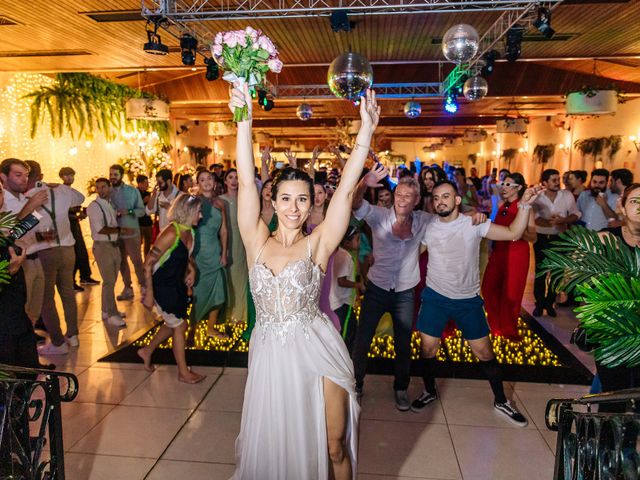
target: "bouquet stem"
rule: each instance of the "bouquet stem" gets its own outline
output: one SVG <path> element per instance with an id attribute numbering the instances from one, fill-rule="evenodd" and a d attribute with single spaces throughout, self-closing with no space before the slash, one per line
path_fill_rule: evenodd
<path id="1" fill-rule="evenodd" d="M 249 106 L 245 105 L 242 107 L 236 107 L 234 111 L 234 114 L 233 121 L 237 123 L 243 121 L 248 120 L 249 115 L 248 114 L 248 107 Z"/>

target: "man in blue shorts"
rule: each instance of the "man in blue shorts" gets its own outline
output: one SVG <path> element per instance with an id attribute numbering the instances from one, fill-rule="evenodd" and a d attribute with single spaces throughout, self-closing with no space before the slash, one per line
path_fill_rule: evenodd
<path id="1" fill-rule="evenodd" d="M 527 226 L 531 205 L 541 188 L 527 189 L 518 205 L 518 214 L 510 226 L 500 226 L 488 222 L 478 225 L 473 225 L 470 218 L 459 213 L 461 198 L 454 184 L 448 181 L 435 184 L 432 195 L 433 206 L 438 216 L 426 230 L 422 242 L 429 252 L 426 286 L 422 293 L 422 302 L 418 318 L 417 327 L 421 335 L 425 391 L 412 403 L 411 410 L 418 412 L 437 399 L 435 384 L 436 354 L 440 344 L 440 338 L 448 320 L 453 319 L 472 349 L 489 381 L 495 397 L 494 408 L 514 423 L 523 427 L 527 425 L 527 420 L 506 398 L 503 387 L 501 369 L 494 356 L 489 336 L 489 330 L 480 295 L 479 262 L 479 248 L 482 237 L 490 240 L 509 241 L 519 239 Z"/>

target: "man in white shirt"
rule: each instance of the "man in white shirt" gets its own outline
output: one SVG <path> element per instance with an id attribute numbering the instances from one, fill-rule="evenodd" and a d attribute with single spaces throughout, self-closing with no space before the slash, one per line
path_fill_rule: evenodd
<path id="1" fill-rule="evenodd" d="M 581 212 L 580 223 L 590 230 L 599 231 L 607 229 L 609 220 L 617 220 L 617 215 L 615 212 L 617 200 L 621 196 L 607 189 L 607 185 L 610 175 L 608 170 L 604 169 L 594 169 L 591 174 L 590 186 L 588 190 L 583 191 L 579 196 L 576 202 L 577 208 Z"/>
<path id="2" fill-rule="evenodd" d="M 21 218 L 38 210 L 48 199 L 47 191 L 43 190 L 27 198 L 24 194 L 29 188 L 29 165 L 24 161 L 13 158 L 7 158 L 0 165 L 0 176 L 4 189 L 4 204 L 1 210 L 10 212 Z M 41 263 L 36 254 L 31 254 L 27 251 L 27 256 L 22 264 L 27 288 L 25 311 L 34 326 L 41 315 L 43 299 L 44 277 Z M 29 245 L 36 242 L 33 229 L 16 243 L 26 251 Z"/>
<path id="3" fill-rule="evenodd" d="M 418 412 L 437 399 L 435 384 L 436 355 L 440 345 L 440 338 L 449 319 L 453 319 L 467 341 L 489 380 L 494 396 L 494 408 L 518 426 L 527 426 L 527 421 L 507 400 L 503 388 L 501 370 L 494 356 L 489 335 L 489 330 L 480 294 L 479 259 L 480 243 L 483 238 L 499 241 L 510 241 L 519 239 L 527 226 L 531 204 L 536 195 L 537 189 L 527 189 L 518 204 L 519 211 L 511 225 L 507 227 L 487 222 L 477 225 L 472 225 L 472 219 L 459 213 L 462 198 L 457 191 L 456 185 L 448 180 L 435 184 L 432 193 L 433 207 L 438 216 L 425 231 L 422 241 L 429 252 L 426 286 L 421 295 L 422 301 L 417 323 L 421 336 L 425 392 L 411 404 L 412 410 Z"/>
<path id="4" fill-rule="evenodd" d="M 148 215 L 154 214 L 158 216 L 160 232 L 169 223 L 168 216 L 168 211 L 173 201 L 180 192 L 176 186 L 172 182 L 172 172 L 168 169 L 162 169 L 157 172 L 156 177 L 156 186 L 153 191 L 152 195 L 145 209 Z"/>
<path id="5" fill-rule="evenodd" d="M 558 235 L 565 230 L 579 219 L 580 213 L 576 206 L 575 199 L 570 191 L 560 189 L 560 173 L 554 169 L 547 169 L 542 172 L 541 183 L 545 189 L 543 193 L 539 195 L 533 204 L 537 235 L 537 239 L 534 246 L 536 273 L 534 284 L 535 307 L 532 313 L 535 317 L 543 315 L 543 310 L 546 309 L 549 316 L 556 317 L 554 306 L 556 294 L 545 276 L 538 276 L 541 265 L 545 257 L 545 252 L 552 242 L 558 239 Z"/>
<path id="6" fill-rule="evenodd" d="M 38 242 L 30 246 L 27 251 L 28 254 L 37 253 L 44 271 L 44 290 L 42 314 L 51 342 L 41 347 L 40 351 L 41 355 L 61 355 L 69 353 L 67 343 L 73 347 L 79 346 L 78 333 L 77 305 L 73 285 L 73 274 L 75 263 L 74 239 L 71 230 L 68 214 L 69 209 L 81 205 L 85 197 L 79 192 L 65 185 L 50 186 L 44 185 L 27 191 L 27 196 L 31 197 L 39 191 L 46 190 L 48 194 L 48 200 L 42 207 L 42 218 L 35 230 Z M 59 317 L 55 304 L 55 292 L 56 288 L 61 299 L 67 327 L 66 335 L 62 334 Z M 27 160 L 32 174 L 36 172 L 41 181 L 42 176 L 39 163 Z"/>

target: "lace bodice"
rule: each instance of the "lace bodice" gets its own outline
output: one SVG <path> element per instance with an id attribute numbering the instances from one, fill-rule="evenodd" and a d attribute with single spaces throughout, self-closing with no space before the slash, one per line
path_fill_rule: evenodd
<path id="1" fill-rule="evenodd" d="M 324 274 L 319 267 L 312 262 L 310 251 L 308 257 L 288 263 L 278 275 L 274 275 L 272 271 L 262 263 L 258 262 L 262 248 L 255 262 L 249 273 L 250 287 L 256 309 L 256 328 L 260 329 L 263 342 L 269 334 L 279 337 L 283 344 L 300 328 L 307 339 L 309 335 L 308 327 L 311 322 L 317 320 L 328 322 L 327 318 L 319 309 L 319 297 Z"/>

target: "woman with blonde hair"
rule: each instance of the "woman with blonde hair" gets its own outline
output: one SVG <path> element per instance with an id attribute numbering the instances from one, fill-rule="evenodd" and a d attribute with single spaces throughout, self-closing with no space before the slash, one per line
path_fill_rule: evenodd
<path id="1" fill-rule="evenodd" d="M 137 353 L 143 360 L 146 370 L 155 371 L 150 361 L 155 348 L 172 336 L 173 351 L 178 369 L 178 380 L 185 383 L 198 383 L 206 377 L 191 371 L 186 363 L 185 346 L 185 333 L 187 329 L 188 289 L 193 286 L 196 275 L 195 261 L 191 255 L 194 244 L 194 233 L 193 228 L 200 221 L 202 200 L 198 197 L 182 193 L 174 201 L 168 212 L 169 223 L 158 236 L 145 261 L 145 289 L 142 303 L 146 308 L 152 309 L 154 305 L 164 322 L 148 346 L 140 348 Z"/>
<path id="2" fill-rule="evenodd" d="M 275 178 L 272 187 L 272 200 L 278 220 L 278 228 L 272 235 L 260 216 L 260 200 L 254 178 L 251 119 L 252 99 L 246 84 L 242 89 L 234 87 L 229 105 L 231 109 L 248 107 L 249 120 L 237 124 L 238 208 L 243 214 L 237 218 L 250 269 L 250 285 L 257 311 L 257 317 L 249 348 L 250 354 L 240 433 L 236 442 L 236 469 L 233 479 L 333 479 L 342 480 L 355 478 L 359 406 L 356 398 L 353 365 L 340 334 L 319 308 L 320 289 L 329 258 L 339 245 L 349 224 L 353 191 L 360 177 L 379 115 L 374 91 L 368 91 L 360 106 L 361 125 L 353 150 L 322 222 L 308 235 L 304 228 L 314 204 L 314 182 L 305 171 L 285 167 Z"/>

